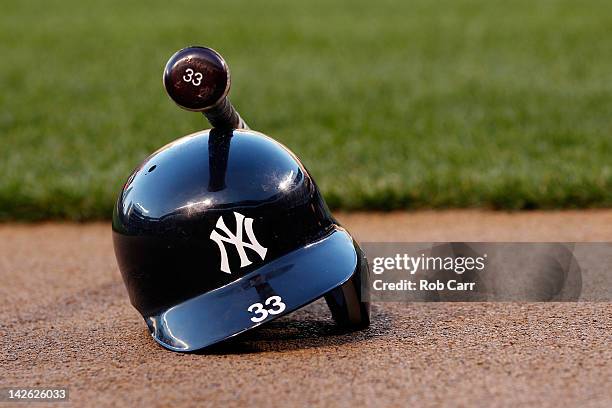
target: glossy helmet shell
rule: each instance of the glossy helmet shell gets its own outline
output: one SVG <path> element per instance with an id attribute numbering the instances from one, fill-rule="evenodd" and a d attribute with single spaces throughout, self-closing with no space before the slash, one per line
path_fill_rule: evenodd
<path id="1" fill-rule="evenodd" d="M 350 236 L 332 217 L 310 175 L 294 154 L 275 140 L 251 130 L 221 130 L 213 129 L 196 133 L 174 141 L 148 157 L 129 177 L 120 194 L 113 213 L 113 235 L 116 257 L 132 303 L 143 316 L 154 338 L 165 347 L 178 351 L 196 350 L 230 337 L 296 309 L 325 295 L 336 321 L 362 326 L 369 323 L 367 302 L 347 298 L 347 285 L 351 284 L 352 297 L 359 296 L 362 280 L 366 278 L 367 264 L 359 248 Z M 248 310 L 252 304 L 263 304 L 272 296 L 278 296 L 283 304 L 261 321 Z"/>

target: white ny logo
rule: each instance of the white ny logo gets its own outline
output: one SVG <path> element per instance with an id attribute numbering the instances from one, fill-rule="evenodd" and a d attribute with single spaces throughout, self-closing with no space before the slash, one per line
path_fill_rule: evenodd
<path id="1" fill-rule="evenodd" d="M 226 250 L 223 242 L 227 242 L 233 244 L 236 248 L 241 261 L 240 268 L 250 265 L 252 263 L 248 258 L 245 251 L 245 247 L 249 248 L 256 252 L 263 261 L 267 252 L 267 248 L 263 247 L 256 239 L 253 230 L 253 218 L 246 218 L 241 213 L 233 212 L 236 219 L 236 233 L 232 234 L 225 224 L 222 216 L 220 216 L 216 223 L 216 227 L 225 233 L 225 237 L 218 233 L 217 230 L 213 230 L 210 235 L 210 239 L 217 243 L 219 247 L 221 256 L 221 271 L 231 274 Z M 243 242 L 242 238 L 243 230 L 243 223 L 249 242 L 247 243 Z"/>

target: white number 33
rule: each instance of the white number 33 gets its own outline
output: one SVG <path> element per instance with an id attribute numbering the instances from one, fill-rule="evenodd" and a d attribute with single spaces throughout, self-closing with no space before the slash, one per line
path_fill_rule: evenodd
<path id="1" fill-rule="evenodd" d="M 185 76 L 184 74 L 183 79 L 185 82 L 189 82 L 191 83 L 195 86 L 199 86 L 203 77 L 203 74 L 199 72 L 194 72 L 193 69 L 189 68 L 185 71 Z"/>
<path id="2" fill-rule="evenodd" d="M 256 323 L 260 322 L 266 319 L 270 315 L 274 315 L 278 314 L 282 312 L 286 309 L 286 305 L 282 302 L 282 298 L 279 296 L 271 296 L 265 300 L 264 304 L 260 303 L 255 303 L 249 306 L 247 311 L 254 314 L 256 316 L 251 317 L 251 320 Z M 270 307 L 266 309 L 263 304 Z"/>

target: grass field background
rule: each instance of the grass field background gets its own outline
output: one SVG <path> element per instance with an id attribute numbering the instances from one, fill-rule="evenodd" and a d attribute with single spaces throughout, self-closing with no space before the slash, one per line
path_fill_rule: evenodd
<path id="1" fill-rule="evenodd" d="M 149 1 L 136 4 L 120 1 L 23 1 L 4 2 L 0 8 L 0 219 L 108 218 L 117 193 L 131 170 L 152 151 L 178 137 L 207 126 L 201 116 L 178 109 L 163 92 L 160 73 L 169 55 L 187 44 L 205 44 L 222 52 L 232 68 L 232 100 L 252 127 L 280 140 L 298 154 L 316 179 L 331 207 L 350 209 L 485 207 L 514 209 L 612 206 L 612 5 L 607 1 L 383 1 L 217 1 L 213 2 Z"/>

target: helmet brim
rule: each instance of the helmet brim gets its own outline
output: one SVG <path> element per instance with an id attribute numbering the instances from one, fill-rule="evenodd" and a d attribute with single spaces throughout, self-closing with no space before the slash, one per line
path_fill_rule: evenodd
<path id="1" fill-rule="evenodd" d="M 231 283 L 183 302 L 155 315 L 145 318 L 152 336 L 161 346 L 174 351 L 187 352 L 199 350 L 254 328 L 291 312 L 317 299 L 346 282 L 358 271 L 358 258 L 363 256 L 351 237 L 342 227 L 335 226 L 331 233 L 321 239 L 274 260 Z M 286 307 L 280 313 L 274 314 L 268 313 L 265 319 L 258 321 L 267 312 L 253 313 L 248 311 L 249 307 L 257 303 L 275 312 L 283 308 L 276 299 L 265 305 L 266 300 L 273 296 L 278 296 Z M 255 306 L 250 310 L 255 311 L 260 307 Z"/>

